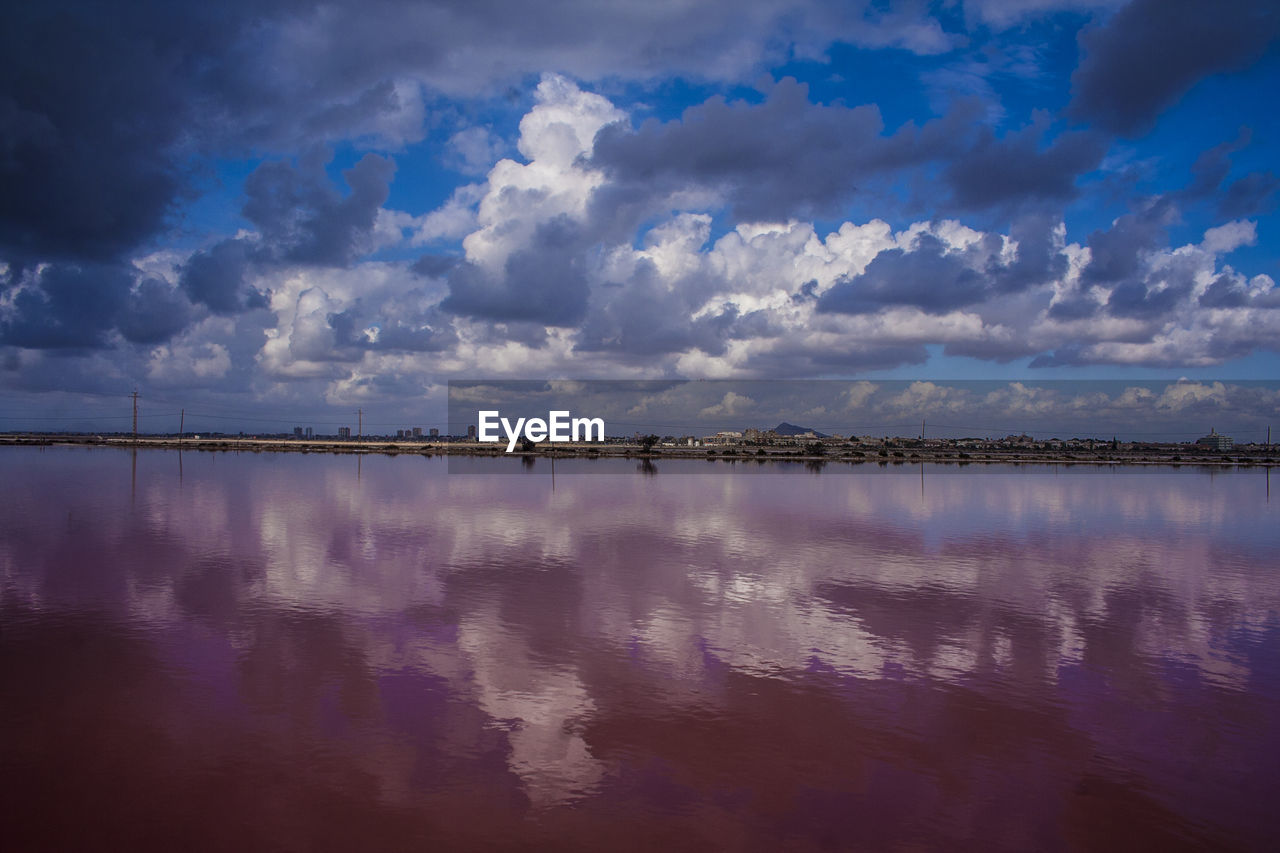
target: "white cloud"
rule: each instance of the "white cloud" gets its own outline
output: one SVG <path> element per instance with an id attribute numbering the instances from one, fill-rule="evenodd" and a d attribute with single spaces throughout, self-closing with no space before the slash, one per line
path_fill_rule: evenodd
<path id="1" fill-rule="evenodd" d="M 625 114 L 600 95 L 582 91 L 576 84 L 558 75 L 546 74 L 536 90 L 537 103 L 521 121 L 518 149 L 529 161 L 522 164 L 509 159 L 500 160 L 488 173 L 488 190 L 480 202 L 477 217 L 479 228 L 462 241 L 468 260 L 497 273 L 515 248 L 530 244 L 538 226 L 563 215 L 581 221 L 592 192 L 605 181 L 602 172 L 581 167 L 578 158 L 591 152 L 596 132 L 605 125 L 625 118 Z"/>
<path id="2" fill-rule="evenodd" d="M 1237 220 L 1206 230 L 1200 248 L 1207 253 L 1215 255 L 1226 254 L 1242 246 L 1255 244 L 1257 238 L 1255 222 L 1246 220 Z"/>
<path id="3" fill-rule="evenodd" d="M 230 354 L 226 346 L 218 342 L 198 340 L 199 332 L 185 336 L 186 340 L 178 340 L 154 348 L 150 355 L 146 374 L 150 380 L 162 385 L 205 386 L 226 376 L 232 365 Z M 222 325 L 217 320 L 213 325 Z"/>
<path id="4" fill-rule="evenodd" d="M 498 159 L 505 147 L 503 140 L 486 127 L 472 126 L 459 131 L 450 138 L 448 144 L 454 155 L 449 161 L 453 167 L 469 174 L 483 174 Z"/>
<path id="5" fill-rule="evenodd" d="M 700 416 L 707 417 L 731 416 L 741 414 L 756 404 L 750 397 L 732 392 L 727 392 L 719 403 L 703 408 L 700 412 Z"/>
<path id="6" fill-rule="evenodd" d="M 487 185 L 482 183 L 462 185 L 454 190 L 450 197 L 440 208 L 416 218 L 402 213 L 391 213 L 396 227 L 409 233 L 409 245 L 414 246 L 423 246 L 443 241 L 460 239 L 478 228 L 476 207 L 487 191 Z"/>
<path id="7" fill-rule="evenodd" d="M 350 270 L 282 269 L 255 283 L 270 294 L 276 322 L 258 357 L 267 376 L 280 381 L 318 379 L 343 400 L 379 393 L 379 371 L 388 371 L 390 388 L 412 387 L 448 374 L 614 376 L 755 376 L 848 373 L 922 359 L 924 346 L 942 344 L 959 354 L 1005 359 L 1064 350 L 1075 362 L 1143 365 L 1218 364 L 1280 338 L 1280 301 L 1268 276 L 1247 278 L 1222 262 L 1222 255 L 1257 241 L 1256 224 L 1244 219 L 1209 228 L 1199 243 L 1148 251 L 1131 281 L 1149 282 L 1151 296 L 1165 298 L 1158 311 L 1125 315 L 1109 308 L 1118 284 L 1083 285 L 1092 252 L 1068 239 L 1062 222 L 1051 228 L 1050 247 L 1065 262 L 1059 275 L 1008 290 L 989 284 L 970 299 L 913 304 L 910 298 L 869 303 L 862 314 L 819 313 L 816 300 L 838 284 L 859 277 L 884 252 L 911 253 L 933 244 L 980 278 L 1017 261 L 1021 250 L 1014 238 L 950 220 L 919 221 L 895 231 L 883 219 L 843 223 L 824 235 L 810 221 L 738 222 L 718 237 L 704 197 L 648 224 L 641 233 L 592 237 L 599 242 L 576 249 L 590 289 L 589 314 L 625 323 L 650 303 L 658 306 L 631 335 L 646 345 L 661 333 L 669 348 L 608 349 L 626 336 L 605 325 L 589 355 L 580 349 L 584 332 L 573 327 L 530 333 L 490 322 L 453 317 L 454 339 L 427 356 L 355 346 L 335 334 L 333 317 L 349 317 L 372 343 L 385 344 L 381 322 L 407 316 L 417 328 L 439 323 L 428 316 L 450 292 L 446 273 L 428 278 L 411 273 L 406 262 L 363 262 Z M 559 220 L 575 223 L 585 235 L 598 234 L 587 214 L 609 177 L 586 166 L 598 130 L 628 117 L 615 104 L 560 75 L 546 74 L 537 87 L 536 102 L 521 121 L 517 147 L 525 162 L 505 158 L 492 166 L 485 181 L 461 187 L 439 209 L 418 217 L 381 210 L 371 243 L 423 245 L 461 239 L 467 262 L 502 274 L 512 254 L 532 248 L 544 237 L 540 229 Z M 1052 402 L 1040 389 L 1010 388 L 1000 398 L 1014 410 L 1034 414 Z M 954 397 L 922 387 L 900 400 L 903 408 L 957 405 Z M 141 268 L 172 276 L 181 258 L 156 255 L 139 262 Z M 1198 302 L 1210 288 L 1231 285 L 1233 297 L 1206 308 Z M 1072 301 L 1093 304 L 1085 315 L 1057 316 L 1053 308 Z M 460 140 L 492 152 L 491 141 L 474 134 Z M 857 408 L 860 392 L 852 392 L 847 404 Z"/>

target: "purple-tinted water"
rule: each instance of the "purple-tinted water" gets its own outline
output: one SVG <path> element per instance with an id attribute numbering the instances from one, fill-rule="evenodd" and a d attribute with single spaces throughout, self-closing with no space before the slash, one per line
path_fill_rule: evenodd
<path id="1" fill-rule="evenodd" d="M 849 475 L 693 462 L 643 477 L 633 461 L 595 461 L 613 474 L 557 477 L 447 474 L 444 459 L 190 453 L 0 449 L 5 495 L 0 521 L 1 844 L 7 849 L 581 849 L 1275 849 L 1280 831 L 1280 494 L 1270 503 L 1264 469 L 862 466 Z"/>

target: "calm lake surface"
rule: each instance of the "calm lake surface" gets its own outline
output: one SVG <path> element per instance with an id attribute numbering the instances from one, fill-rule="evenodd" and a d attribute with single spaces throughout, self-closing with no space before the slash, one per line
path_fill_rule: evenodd
<path id="1" fill-rule="evenodd" d="M 554 491 L 543 462 L 510 474 L 450 474 L 445 459 L 0 448 L 6 492 L 0 518 L 0 761 L 4 849 L 151 849 L 991 850 L 1276 849 L 1280 838 L 1280 504 L 1261 469 L 865 465 L 839 471 L 689 461 L 640 472 L 634 460 L 578 461 L 599 476 L 572 476 L 573 464 L 558 463 Z"/>

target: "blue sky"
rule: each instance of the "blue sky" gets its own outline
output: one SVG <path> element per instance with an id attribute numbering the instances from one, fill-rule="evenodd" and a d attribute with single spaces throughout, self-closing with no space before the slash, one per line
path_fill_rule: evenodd
<path id="1" fill-rule="evenodd" d="M 1280 85 L 1280 14 L 1272 2 L 1168 0 L 956 0 L 940 2 L 469 3 L 301 3 L 139 3 L 115 10 L 88 3 L 23 4 L 0 37 L 0 428 L 108 428 L 135 386 L 157 416 L 185 407 L 242 429 L 343 419 L 359 407 L 390 424 L 441 421 L 446 382 L 457 378 L 694 378 L 1275 380 L 1280 377 L 1280 222 L 1277 218 L 1279 119 L 1269 102 Z"/>

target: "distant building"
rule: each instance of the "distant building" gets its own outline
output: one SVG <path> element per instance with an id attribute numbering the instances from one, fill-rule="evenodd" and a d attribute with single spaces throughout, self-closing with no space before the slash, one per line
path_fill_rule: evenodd
<path id="1" fill-rule="evenodd" d="M 303 427 L 299 426 L 295 426 L 293 432 L 295 438 L 301 439 L 303 436 Z"/>
<path id="2" fill-rule="evenodd" d="M 305 439 L 313 439 L 313 427 L 306 427 L 305 432 Z"/>
<path id="3" fill-rule="evenodd" d="M 422 427 L 412 427 L 412 438 L 422 438 Z"/>
<path id="4" fill-rule="evenodd" d="M 345 440 L 349 440 L 351 436 L 351 431 L 349 427 L 339 427 L 338 432 L 338 438 Z"/>
<path id="5" fill-rule="evenodd" d="M 1216 433 L 1212 427 L 1210 434 L 1200 438 L 1196 442 L 1197 445 L 1217 451 L 1223 451 L 1230 450 L 1233 446 L 1233 441 L 1231 437 Z"/>
<path id="6" fill-rule="evenodd" d="M 439 428 L 431 428 L 429 431 L 429 437 L 433 439 L 439 438 Z"/>
<path id="7" fill-rule="evenodd" d="M 477 426 L 473 424 L 468 426 L 467 431 L 467 438 L 470 440 L 476 440 L 477 436 Z"/>
<path id="8" fill-rule="evenodd" d="M 405 437 L 405 430 L 399 428 L 396 433 L 396 437 L 402 439 Z"/>

